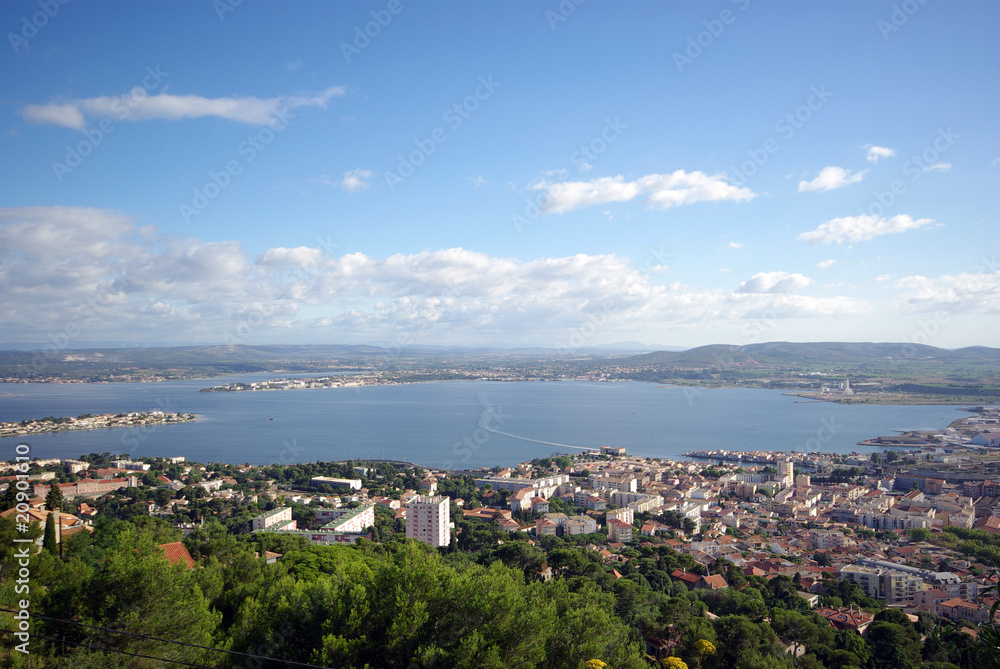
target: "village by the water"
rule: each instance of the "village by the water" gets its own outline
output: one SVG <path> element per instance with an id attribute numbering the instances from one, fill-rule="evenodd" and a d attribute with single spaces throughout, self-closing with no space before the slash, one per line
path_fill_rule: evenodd
<path id="1" fill-rule="evenodd" d="M 100 516 L 127 517 L 137 514 L 163 518 L 186 535 L 214 518 L 238 532 L 271 533 L 323 545 L 383 540 L 395 531 L 434 547 L 462 546 L 484 530 L 540 546 L 545 536 L 580 537 L 618 579 L 634 570 L 642 547 L 664 547 L 691 558 L 693 569 L 677 569 L 669 576 L 693 589 L 722 590 L 747 577 L 793 576 L 798 595 L 837 629 L 865 632 L 874 614 L 842 602 L 839 583 L 853 582 L 868 596 L 915 618 L 921 611 L 974 625 L 988 620 L 997 578 L 985 556 L 962 540 L 964 530 L 1000 534 L 1000 408 L 966 407 L 967 415 L 939 430 L 875 436 L 865 441 L 865 453 L 784 452 L 719 450 L 687 452 L 682 461 L 631 456 L 626 446 L 612 445 L 586 452 L 540 458 L 510 467 L 451 472 L 403 462 L 357 461 L 261 466 L 187 462 L 184 457 L 137 459 L 94 453 L 70 460 L 20 458 L 7 464 L 0 484 L 7 515 L 15 514 L 13 490 L 27 491 L 30 518 L 42 524 L 54 514 L 58 542 L 68 541 L 77 532 L 91 532 Z M 45 431 L 169 423 L 196 419 L 192 416 L 151 411 L 3 424 L 3 436 L 23 436 Z M 168 558 L 195 565 L 182 542 L 166 546 Z M 662 639 L 645 639 L 651 656 L 670 652 Z M 51 496 L 57 487 L 62 503 L 52 511 Z M 281 560 L 281 553 L 267 552 L 267 561 Z M 788 653 L 803 647 L 788 640 Z"/>

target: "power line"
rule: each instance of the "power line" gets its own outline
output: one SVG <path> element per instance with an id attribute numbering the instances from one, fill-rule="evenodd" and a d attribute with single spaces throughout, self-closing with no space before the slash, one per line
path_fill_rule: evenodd
<path id="1" fill-rule="evenodd" d="M 31 637 L 59 643 L 67 643 L 75 646 L 86 647 L 90 650 L 115 653 L 148 659 L 152 659 L 163 662 L 170 662 L 200 669 L 213 669 L 205 665 L 195 664 L 182 661 L 129 652 L 118 649 L 99 647 L 84 643 L 52 638 L 39 635 L 32 632 Z M 0 632 L 17 633 L 17 630 L 0 629 Z"/>
<path id="2" fill-rule="evenodd" d="M 254 659 L 266 660 L 313 669 L 330 669 L 322 665 L 317 665 L 246 653 L 213 647 L 209 647 L 175 640 L 165 639 L 158 637 L 100 626 L 89 625 L 84 623 L 35 614 L 31 614 L 31 617 L 46 620 L 80 626 L 91 629 L 104 631 L 184 646 L 205 650 L 209 650 Z M 17 613 L 17 611 L 0 606 L 0 611 L 12 613 Z"/>

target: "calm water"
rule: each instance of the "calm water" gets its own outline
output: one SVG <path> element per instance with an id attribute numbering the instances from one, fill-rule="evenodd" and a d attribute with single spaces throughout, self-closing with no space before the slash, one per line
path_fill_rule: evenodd
<path id="1" fill-rule="evenodd" d="M 232 381 L 281 377 L 257 374 L 205 380 L 148 384 L 0 384 L 0 421 L 157 409 L 200 414 L 199 422 L 151 428 L 102 430 L 41 435 L 29 439 L 32 457 L 74 457 L 91 452 L 129 453 L 132 457 L 185 455 L 189 460 L 263 464 L 363 458 L 398 459 L 441 468 L 507 465 L 557 452 L 577 452 L 573 447 L 625 446 L 632 454 L 678 458 L 684 451 L 721 448 L 745 450 L 817 450 L 835 453 L 872 450 L 856 445 L 860 440 L 901 430 L 942 428 L 965 413 L 952 406 L 853 406 L 819 402 L 797 402 L 779 391 L 746 389 L 709 390 L 659 386 L 647 383 L 533 382 L 506 383 L 463 381 L 360 388 L 228 393 L 198 393 L 200 388 Z M 0 439 L 0 459 L 12 459 L 17 438 Z"/>

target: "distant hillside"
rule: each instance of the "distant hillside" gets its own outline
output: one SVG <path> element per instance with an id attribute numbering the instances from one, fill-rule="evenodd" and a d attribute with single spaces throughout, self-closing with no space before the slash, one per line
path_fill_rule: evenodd
<path id="1" fill-rule="evenodd" d="M 739 346 L 717 345 L 704 346 L 681 352 L 659 351 L 627 358 L 622 362 L 637 365 L 667 365 L 696 368 L 738 364 L 745 366 L 782 366 L 824 364 L 872 364 L 899 361 L 986 364 L 1000 365 L 1000 349 L 978 346 L 952 350 L 923 345 L 896 343 L 859 343 L 837 342 L 800 343 L 790 342 L 770 342 Z"/>

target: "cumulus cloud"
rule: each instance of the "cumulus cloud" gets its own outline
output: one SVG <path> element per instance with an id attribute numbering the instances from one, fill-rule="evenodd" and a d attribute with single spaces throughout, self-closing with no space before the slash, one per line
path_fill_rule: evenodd
<path id="1" fill-rule="evenodd" d="M 830 267 L 836 263 L 836 259 L 827 259 L 816 264 L 816 267 L 820 269 L 825 269 Z"/>
<path id="2" fill-rule="evenodd" d="M 795 294 L 747 294 L 735 293 L 731 296 L 730 301 L 741 306 L 741 319 L 758 319 L 769 322 L 779 319 L 814 318 L 827 318 L 842 319 L 869 314 L 875 309 L 870 302 L 844 296 L 824 297 L 817 297 Z M 767 329 L 776 326 L 771 322 Z"/>
<path id="3" fill-rule="evenodd" d="M 765 312 L 781 319 L 846 317 L 870 310 L 870 304 L 845 297 L 815 297 L 793 293 L 811 284 L 809 277 L 783 272 L 759 273 L 730 291 L 655 282 L 653 270 L 614 254 L 515 259 L 456 248 L 374 257 L 358 252 L 336 255 L 308 246 L 269 248 L 252 258 L 238 241 L 207 241 L 164 234 L 120 212 L 76 207 L 0 208 L 0 339 L 45 340 L 49 333 L 72 333 L 73 337 L 101 340 L 163 340 L 171 332 L 181 341 L 256 343 L 334 341 L 380 344 L 408 332 L 414 342 L 441 343 L 500 342 L 558 346 L 571 330 L 598 319 L 607 342 L 627 338 L 637 331 L 662 332 L 678 328 L 719 329 Z"/>
<path id="4" fill-rule="evenodd" d="M 837 166 L 824 167 L 812 181 L 800 181 L 798 185 L 798 192 L 819 191 L 825 191 L 840 188 L 850 184 L 860 182 L 868 171 L 853 172 Z"/>
<path id="5" fill-rule="evenodd" d="M 796 239 L 812 243 L 829 244 L 835 242 L 839 244 L 846 242 L 850 244 L 871 240 L 876 237 L 888 234 L 896 234 L 919 228 L 933 223 L 933 219 L 913 219 L 909 216 L 900 214 L 891 218 L 884 218 L 874 215 L 864 215 L 835 218 L 823 223 L 815 230 L 802 233 Z"/>
<path id="6" fill-rule="evenodd" d="M 107 118 L 118 120 L 140 121 L 153 119 L 176 120 L 209 116 L 254 125 L 264 125 L 280 114 L 302 107 L 316 107 L 325 108 L 330 99 L 344 95 L 347 89 L 339 85 L 313 95 L 287 96 L 263 99 L 250 96 L 241 97 L 208 98 L 195 95 L 174 95 L 165 93 L 142 97 L 126 95 L 85 98 L 39 105 L 29 105 L 22 112 L 23 118 L 30 123 L 58 125 L 75 129 L 83 129 L 86 125 L 86 119 Z"/>
<path id="7" fill-rule="evenodd" d="M 324 174 L 319 177 L 309 180 L 309 182 L 317 182 L 333 186 L 339 187 L 351 193 L 368 189 L 370 185 L 366 180 L 374 176 L 372 171 L 359 168 L 345 172 L 342 178 L 332 178 Z"/>
<path id="8" fill-rule="evenodd" d="M 796 292 L 812 283 L 812 279 L 801 274 L 781 271 L 761 272 L 754 275 L 749 279 L 739 284 L 736 290 L 737 293 L 789 293 Z"/>
<path id="9" fill-rule="evenodd" d="M 640 196 L 645 196 L 645 204 L 662 209 L 699 202 L 720 201 L 746 201 L 756 196 L 750 189 L 730 184 L 724 175 L 708 175 L 699 171 L 689 172 L 678 170 L 670 174 L 651 174 L 632 181 L 626 181 L 622 175 L 600 178 L 588 181 L 538 182 L 531 187 L 536 190 L 545 190 L 545 195 L 539 211 L 544 214 L 563 213 L 585 207 L 600 205 L 615 202 L 626 202 Z"/>
<path id="10" fill-rule="evenodd" d="M 894 285 L 899 291 L 898 305 L 904 312 L 918 312 L 942 310 L 955 313 L 979 313 L 995 315 L 1000 314 L 1000 270 L 991 272 L 965 273 L 935 277 L 916 275 L 901 278 Z"/>
<path id="11" fill-rule="evenodd" d="M 373 172 L 359 168 L 345 173 L 340 185 L 343 189 L 352 192 L 360 190 L 367 190 L 370 184 L 365 180 L 372 177 Z"/>
<path id="12" fill-rule="evenodd" d="M 869 162 L 873 163 L 877 163 L 880 158 L 895 157 L 895 150 L 890 148 L 869 144 L 862 148 L 868 149 L 866 157 Z"/>
<path id="13" fill-rule="evenodd" d="M 739 249 L 743 247 L 745 245 L 741 242 L 730 241 L 728 245 L 728 248 L 733 249 Z"/>

